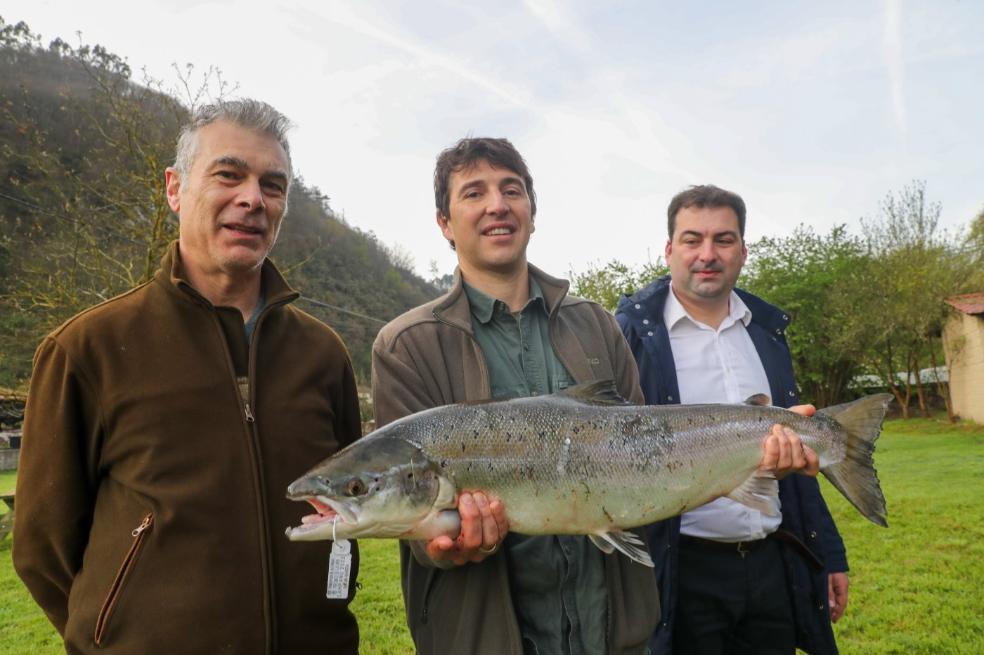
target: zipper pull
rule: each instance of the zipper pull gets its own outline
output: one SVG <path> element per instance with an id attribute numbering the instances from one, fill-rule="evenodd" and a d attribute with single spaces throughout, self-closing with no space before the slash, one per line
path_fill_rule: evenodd
<path id="1" fill-rule="evenodd" d="M 143 520 L 140 525 L 135 528 L 131 533 L 132 537 L 136 538 L 143 532 L 149 528 L 151 524 L 152 520 L 152 515 L 148 514 Z"/>
<path id="2" fill-rule="evenodd" d="M 255 423 L 255 418 L 251 410 L 250 404 L 247 400 L 245 403 L 245 416 L 248 423 Z"/>

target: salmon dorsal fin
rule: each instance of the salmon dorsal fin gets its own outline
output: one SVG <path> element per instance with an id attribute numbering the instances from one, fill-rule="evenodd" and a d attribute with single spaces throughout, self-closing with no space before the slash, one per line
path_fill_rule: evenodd
<path id="1" fill-rule="evenodd" d="M 507 399 L 501 398 L 484 398 L 486 399 L 469 400 L 456 403 L 454 405 L 471 406 L 483 405 L 501 402 Z"/>
<path id="2" fill-rule="evenodd" d="M 626 405 L 631 404 L 618 393 L 614 381 L 609 379 L 580 384 L 570 387 L 558 393 L 557 396 L 565 396 L 586 404 L 597 405 Z"/>
<path id="3" fill-rule="evenodd" d="M 771 399 L 768 395 L 759 393 L 761 394 L 755 394 L 745 399 L 744 404 L 756 406 L 771 406 Z"/>

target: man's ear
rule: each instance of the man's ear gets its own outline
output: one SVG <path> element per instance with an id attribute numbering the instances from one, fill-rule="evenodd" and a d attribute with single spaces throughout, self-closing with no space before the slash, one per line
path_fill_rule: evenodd
<path id="1" fill-rule="evenodd" d="M 670 256 L 672 251 L 672 244 L 670 240 L 667 240 L 664 251 L 664 255 L 667 260 Z"/>
<path id="2" fill-rule="evenodd" d="M 180 189 L 181 183 L 179 171 L 172 167 L 168 167 L 165 171 L 166 194 L 168 203 L 171 209 L 175 214 L 179 214 L 180 210 Z"/>
<path id="3" fill-rule="evenodd" d="M 436 221 L 446 240 L 453 243 L 454 239 L 453 230 L 450 223 L 450 219 L 444 215 L 439 209 L 436 213 Z"/>

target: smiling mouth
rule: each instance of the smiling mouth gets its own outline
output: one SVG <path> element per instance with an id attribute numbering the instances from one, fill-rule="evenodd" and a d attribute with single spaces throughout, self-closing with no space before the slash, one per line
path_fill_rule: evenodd
<path id="1" fill-rule="evenodd" d="M 499 236 L 510 235 L 514 233 L 515 229 L 511 227 L 494 227 L 484 231 L 482 236 Z"/>

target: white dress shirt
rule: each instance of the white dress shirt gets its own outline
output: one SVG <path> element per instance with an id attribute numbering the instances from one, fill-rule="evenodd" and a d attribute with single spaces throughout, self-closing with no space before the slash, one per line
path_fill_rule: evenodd
<path id="1" fill-rule="evenodd" d="M 676 297 L 671 287 L 663 311 L 676 369 L 681 404 L 719 403 L 739 404 L 752 395 L 761 394 L 770 395 L 768 378 L 746 328 L 752 317 L 751 312 L 733 290 L 730 296 L 729 313 L 716 330 L 692 318 Z M 777 529 L 781 521 L 781 516 L 772 517 L 727 498 L 720 498 L 682 515 L 681 532 L 687 535 L 726 542 L 760 540 Z"/>

